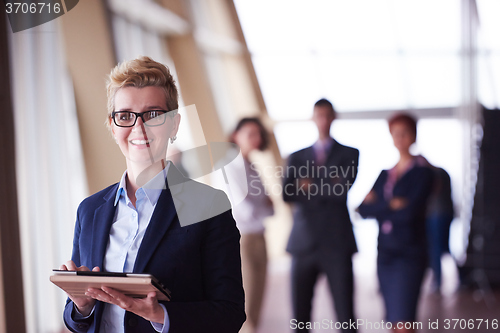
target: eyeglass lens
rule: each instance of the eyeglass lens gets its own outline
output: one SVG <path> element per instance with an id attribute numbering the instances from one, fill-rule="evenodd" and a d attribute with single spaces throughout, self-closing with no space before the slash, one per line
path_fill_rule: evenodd
<path id="1" fill-rule="evenodd" d="M 148 111 L 140 113 L 136 113 L 128 111 L 119 111 L 114 113 L 114 121 L 117 126 L 126 127 L 130 127 L 135 125 L 138 115 L 141 116 L 146 126 L 157 126 L 162 125 L 165 121 L 166 115 L 166 111 L 160 110 L 151 110 L 153 111 Z"/>

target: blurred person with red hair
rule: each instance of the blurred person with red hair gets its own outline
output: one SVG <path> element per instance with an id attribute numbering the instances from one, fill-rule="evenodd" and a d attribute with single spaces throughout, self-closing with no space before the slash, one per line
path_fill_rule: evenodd
<path id="1" fill-rule="evenodd" d="M 400 155 L 400 159 L 392 169 L 382 171 L 371 190 L 357 210 L 363 218 L 376 218 L 379 224 L 377 271 L 381 291 L 385 304 L 387 321 L 391 323 L 395 332 L 415 332 L 412 328 L 405 328 L 404 323 L 415 322 L 417 305 L 424 273 L 427 267 L 426 216 L 426 204 L 433 185 L 433 175 L 428 163 L 423 157 L 410 154 L 410 147 L 416 142 L 417 128 L 417 121 L 410 115 L 403 113 L 398 113 L 389 119 L 389 128 L 394 144 Z"/>

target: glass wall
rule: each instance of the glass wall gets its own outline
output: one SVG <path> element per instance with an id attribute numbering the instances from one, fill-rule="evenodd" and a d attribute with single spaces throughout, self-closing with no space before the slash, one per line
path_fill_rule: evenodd
<path id="1" fill-rule="evenodd" d="M 330 0 L 295 1 L 275 0 L 258 0 L 254 1 L 234 0 L 270 116 L 274 121 L 274 131 L 281 154 L 285 158 L 292 152 L 310 145 L 317 139 L 316 127 L 310 120 L 314 102 L 322 97 L 327 98 L 334 104 L 340 119 L 335 121 L 331 133 L 341 143 L 360 149 L 359 176 L 350 194 L 349 205 L 352 210 L 359 204 L 370 189 L 381 169 L 390 168 L 397 162 L 398 156 L 388 132 L 386 118 L 395 111 L 408 111 L 420 118 L 418 140 L 413 153 L 424 155 L 432 164 L 447 170 L 451 174 L 455 203 L 459 212 L 463 201 L 464 179 L 467 175 L 466 146 L 468 139 L 460 113 L 464 90 L 463 67 L 471 52 L 464 48 L 462 14 L 465 2 L 457 0 L 434 1 L 430 0 L 360 0 L 352 1 Z M 496 15 L 500 10 L 495 0 L 478 1 L 480 24 L 482 36 L 479 79 L 479 96 L 482 102 L 492 106 L 499 104 L 500 63 L 498 39 L 494 32 L 500 29 Z M 457 257 L 462 256 L 466 248 L 467 228 L 453 228 L 452 247 Z M 353 214 L 358 241 L 363 238 L 359 216 Z M 473 9 L 474 0 L 467 4 Z M 464 218 L 461 223 L 469 223 Z"/>

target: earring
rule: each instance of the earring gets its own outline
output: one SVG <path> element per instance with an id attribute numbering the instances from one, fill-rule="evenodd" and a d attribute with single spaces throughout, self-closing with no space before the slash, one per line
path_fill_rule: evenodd
<path id="1" fill-rule="evenodd" d="M 170 138 L 170 143 L 173 144 L 174 142 L 177 138 L 178 137 L 174 136 Z"/>

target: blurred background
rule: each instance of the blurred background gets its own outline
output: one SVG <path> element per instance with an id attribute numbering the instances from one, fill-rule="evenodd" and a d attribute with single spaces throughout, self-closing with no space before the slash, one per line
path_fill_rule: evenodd
<path id="1" fill-rule="evenodd" d="M 499 151 L 500 101 L 500 0 L 92 0 L 85 0 L 56 20 L 13 34 L 6 15 L 1 16 L 0 108 L 2 112 L 1 181 L 0 253 L 1 257 L 0 332 L 63 332 L 62 311 L 66 296 L 48 281 L 52 270 L 70 258 L 76 210 L 81 199 L 119 180 L 126 166 L 104 124 L 106 116 L 105 77 L 118 62 L 146 55 L 167 65 L 173 72 L 180 90 L 181 106 L 195 105 L 197 113 L 185 113 L 174 148 L 181 151 L 198 146 L 202 142 L 226 141 L 239 118 L 258 115 L 271 133 L 271 149 L 254 157 L 264 169 L 264 182 L 276 207 L 276 214 L 266 222 L 270 272 L 260 332 L 288 332 L 290 316 L 288 281 L 289 257 L 284 250 L 291 226 L 290 208 L 282 202 L 277 173 L 290 153 L 313 144 L 318 136 L 311 118 L 314 102 L 327 97 L 339 113 L 330 133 L 341 143 L 360 149 L 359 175 L 347 199 L 360 252 L 354 256 L 357 316 L 375 321 L 383 319 L 383 311 L 377 290 L 375 273 L 377 222 L 361 219 L 353 210 L 360 204 L 382 169 L 392 168 L 399 156 L 393 147 L 386 120 L 394 111 L 407 111 L 418 117 L 418 140 L 414 151 L 450 173 L 456 213 L 450 232 L 450 256 L 443 258 L 444 271 L 443 294 L 437 301 L 425 296 L 419 318 L 426 322 L 431 316 L 473 318 L 476 311 L 486 318 L 498 312 L 499 294 L 491 290 L 500 285 Z M 325 282 L 318 284 L 313 319 L 331 318 L 333 310 Z M 467 286 L 473 289 L 462 294 L 456 291 Z M 188 172 L 193 161 L 183 161 Z"/>

